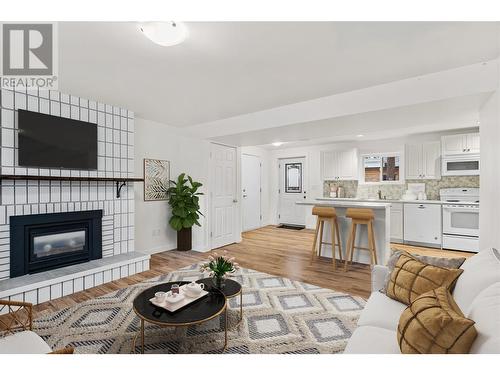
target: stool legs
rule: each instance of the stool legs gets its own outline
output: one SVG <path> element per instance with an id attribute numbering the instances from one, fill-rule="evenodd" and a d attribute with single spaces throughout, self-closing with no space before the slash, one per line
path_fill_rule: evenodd
<path id="1" fill-rule="evenodd" d="M 312 251 L 310 263 L 311 264 L 315 257 L 316 253 L 316 248 L 318 233 L 320 225 L 320 219 L 318 218 L 317 220 L 313 243 L 312 247 Z"/>
<path id="2" fill-rule="evenodd" d="M 373 227 L 373 221 L 369 221 L 371 222 L 368 225 L 368 235 L 369 247 L 371 252 L 371 256 L 372 262 L 374 265 L 378 263 L 377 260 L 376 248 Z"/>
<path id="3" fill-rule="evenodd" d="M 335 220 L 333 217 L 330 222 L 331 224 L 331 236 L 332 256 L 332 262 L 333 268 L 335 271 L 336 267 L 336 259 L 335 255 L 336 249 L 336 239 Z"/>
<path id="4" fill-rule="evenodd" d="M 352 219 L 351 230 L 349 237 L 344 268 L 344 272 L 348 270 L 348 264 L 353 262 L 354 249 L 358 249 L 367 250 L 370 252 L 370 262 L 373 266 L 378 263 L 377 259 L 375 239 L 374 233 L 373 220 L 368 220 Z M 358 224 L 367 226 L 367 237 L 368 247 L 360 247 L 355 245 L 356 241 L 356 236 L 357 228 Z"/>
<path id="5" fill-rule="evenodd" d="M 319 243 L 318 256 L 321 257 L 322 248 L 323 240 L 323 233 L 324 225 L 325 221 L 322 219 L 320 219 L 319 240 Z"/>
<path id="6" fill-rule="evenodd" d="M 342 251 L 341 238 L 339 232 L 339 227 L 337 219 L 334 220 L 336 236 L 338 241 L 339 256 L 339 260 L 341 261 L 343 260 Z"/>
<path id="7" fill-rule="evenodd" d="M 339 254 L 339 259 L 342 260 L 342 249 L 340 236 L 339 231 L 338 223 L 335 218 L 331 218 L 318 217 L 317 221 L 316 226 L 312 248 L 311 255 L 310 263 L 311 265 L 316 256 L 321 256 L 323 244 L 328 244 L 332 245 L 332 264 L 334 269 L 336 269 L 336 258 L 335 256 L 336 248 L 338 248 Z M 330 243 L 323 242 L 323 233 L 325 222 L 329 222 L 331 226 L 331 234 L 332 242 Z M 316 249 L 317 245 L 320 248 Z"/>

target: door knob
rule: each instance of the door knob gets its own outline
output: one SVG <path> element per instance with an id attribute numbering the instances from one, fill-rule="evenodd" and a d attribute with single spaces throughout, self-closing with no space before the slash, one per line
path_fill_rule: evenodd
<path id="1" fill-rule="evenodd" d="M 248 196 L 245 194 L 244 193 L 243 198 L 246 198 Z"/>
<path id="2" fill-rule="evenodd" d="M 239 201 L 237 199 L 233 199 L 233 203 L 237 203 Z"/>

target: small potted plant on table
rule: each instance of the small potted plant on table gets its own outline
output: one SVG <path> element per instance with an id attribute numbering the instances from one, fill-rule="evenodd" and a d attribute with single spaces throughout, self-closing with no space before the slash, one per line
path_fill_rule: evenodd
<path id="1" fill-rule="evenodd" d="M 198 220 L 202 214 L 200 211 L 199 200 L 199 196 L 204 194 L 198 191 L 202 184 L 192 180 L 191 176 L 186 176 L 184 172 L 178 176 L 177 181 L 171 181 L 172 186 L 168 190 L 169 198 L 168 202 L 172 210 L 172 216 L 169 221 L 170 226 L 177 231 L 177 250 L 187 251 L 192 249 L 192 225 L 202 226 Z"/>
<path id="2" fill-rule="evenodd" d="M 208 262 L 202 264 L 200 268 L 200 272 L 209 272 L 209 276 L 213 278 L 213 282 L 216 287 L 220 289 L 224 287 L 226 275 L 233 273 L 239 269 L 239 264 L 235 262 L 235 258 L 228 256 L 226 251 L 224 251 L 223 255 L 220 255 L 215 252 L 208 257 Z"/>

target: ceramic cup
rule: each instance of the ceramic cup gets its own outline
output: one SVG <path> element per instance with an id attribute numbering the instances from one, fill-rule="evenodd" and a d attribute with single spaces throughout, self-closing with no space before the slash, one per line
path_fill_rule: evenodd
<path id="1" fill-rule="evenodd" d="M 165 292 L 160 291 L 155 293 L 155 299 L 156 301 L 161 303 L 162 302 L 165 300 L 166 294 Z"/>

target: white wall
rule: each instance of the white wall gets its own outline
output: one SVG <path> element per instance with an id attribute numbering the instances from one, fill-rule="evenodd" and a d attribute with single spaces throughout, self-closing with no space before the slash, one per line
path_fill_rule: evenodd
<path id="1" fill-rule="evenodd" d="M 500 140 L 500 94 L 498 89 L 488 100 L 481 109 L 480 114 L 480 130 L 481 164 L 480 187 L 480 248 L 483 249 L 490 247 L 500 248 L 500 233 L 499 229 L 500 217 L 500 202 L 499 198 L 500 184 L 500 152 L 499 148 Z M 499 70 L 498 79 L 500 89 L 500 72 Z"/>
<path id="2" fill-rule="evenodd" d="M 136 118 L 135 125 L 135 169 L 138 176 L 143 176 L 143 158 L 170 160 L 170 175 L 173 180 L 182 172 L 189 174 L 193 179 L 204 184 L 200 191 L 208 194 L 210 146 L 209 142 L 181 135 L 178 128 L 147 120 Z M 170 217 L 170 209 L 166 201 L 145 202 L 143 189 L 138 187 L 135 191 L 136 212 L 135 221 L 135 239 L 136 249 L 141 252 L 150 253 L 174 249 L 176 248 L 176 232 L 167 224 Z M 205 216 L 200 219 L 201 227 L 193 226 L 193 250 L 204 251 L 208 250 L 208 211 L 207 206 L 208 198 L 206 194 L 200 198 L 201 210 Z"/>

